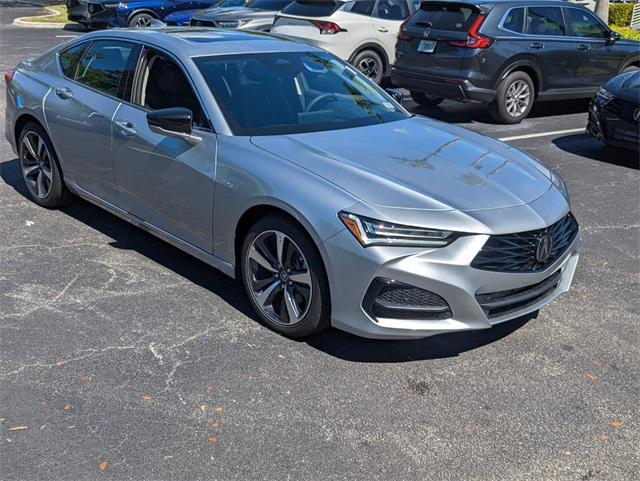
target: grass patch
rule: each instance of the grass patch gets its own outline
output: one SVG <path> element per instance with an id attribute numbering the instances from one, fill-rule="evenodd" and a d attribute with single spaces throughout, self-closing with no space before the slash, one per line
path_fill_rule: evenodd
<path id="1" fill-rule="evenodd" d="M 23 18 L 23 21 L 33 23 L 69 23 L 67 15 L 67 10 L 66 6 L 62 5 L 53 5 L 55 6 L 50 6 L 45 9 L 45 15 L 51 13 L 56 12 L 56 15 L 48 16 L 41 16 L 29 17 Z"/>
<path id="2" fill-rule="evenodd" d="M 625 38 L 635 40 L 640 40 L 640 31 L 632 29 L 633 28 L 612 25 L 611 28 Z"/>

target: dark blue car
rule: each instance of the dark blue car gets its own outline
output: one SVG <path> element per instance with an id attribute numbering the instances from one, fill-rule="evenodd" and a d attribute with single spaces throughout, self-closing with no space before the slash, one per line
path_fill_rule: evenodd
<path id="1" fill-rule="evenodd" d="M 66 0 L 69 20 L 77 22 L 89 29 L 96 29 L 112 27 L 148 27 L 154 19 L 163 20 L 167 16 L 179 11 L 205 9 L 218 4 L 221 0 L 140 0 L 128 1 L 106 0 Z"/>
<path id="2" fill-rule="evenodd" d="M 176 11 L 166 16 L 163 20 L 163 22 L 170 26 L 189 26 L 191 18 L 200 9 L 190 9 L 188 10 L 184 10 Z M 215 9 L 222 8 L 240 7 L 245 4 L 247 0 L 223 0 L 215 4 Z"/>

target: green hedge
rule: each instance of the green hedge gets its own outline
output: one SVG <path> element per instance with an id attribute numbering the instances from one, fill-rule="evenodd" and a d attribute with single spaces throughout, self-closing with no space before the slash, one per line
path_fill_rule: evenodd
<path id="1" fill-rule="evenodd" d="M 608 23 L 611 25 L 626 26 L 630 26 L 632 14 L 634 3 L 611 3 L 609 6 L 609 10 Z"/>

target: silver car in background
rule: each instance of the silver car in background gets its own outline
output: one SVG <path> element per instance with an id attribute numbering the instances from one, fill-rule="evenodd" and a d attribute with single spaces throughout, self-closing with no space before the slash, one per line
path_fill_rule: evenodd
<path id="1" fill-rule="evenodd" d="M 553 171 L 513 147 L 464 129 L 408 113 L 395 100 L 352 67 L 316 47 L 258 33 L 208 29 L 144 29 L 89 33 L 7 71 L 6 135 L 17 154 L 28 191 L 35 203 L 54 208 L 75 194 L 152 233 L 231 276 L 240 278 L 259 319 L 272 329 L 289 336 L 306 336 L 330 325 L 359 335 L 375 338 L 419 338 L 445 332 L 482 329 L 536 310 L 569 289 L 578 262 L 579 236 L 563 180 Z"/>

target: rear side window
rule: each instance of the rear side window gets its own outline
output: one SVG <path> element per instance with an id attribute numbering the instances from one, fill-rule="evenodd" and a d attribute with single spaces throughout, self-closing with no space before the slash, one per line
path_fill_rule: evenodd
<path id="1" fill-rule="evenodd" d="M 417 26 L 430 28 L 435 30 L 454 31 L 468 31 L 471 26 L 477 17 L 477 10 L 471 6 L 459 4 L 439 4 L 426 1 L 422 3 L 420 8 L 414 16 L 412 23 Z"/>
<path id="2" fill-rule="evenodd" d="M 124 91 L 128 76 L 135 68 L 135 60 L 137 56 L 131 54 L 138 48 L 134 43 L 106 40 L 100 40 L 93 43 L 80 62 L 75 75 L 75 80 L 106 94 L 121 98 L 126 97 Z M 131 56 L 132 61 L 128 62 Z"/>
<path id="3" fill-rule="evenodd" d="M 527 14 L 527 33 L 532 35 L 551 36 L 564 36 L 566 32 L 561 9 L 558 7 L 529 7 Z"/>
<path id="4" fill-rule="evenodd" d="M 503 28 L 513 32 L 519 33 L 523 33 L 524 29 L 524 24 L 525 12 L 524 8 L 515 8 L 510 10 L 507 14 L 503 23 Z"/>
<path id="5" fill-rule="evenodd" d="M 409 6 L 406 0 L 378 0 L 376 16 L 382 19 L 391 20 L 403 20 L 410 15 Z"/>
<path id="6" fill-rule="evenodd" d="M 329 1 L 297 0 L 285 7 L 282 11 L 283 13 L 292 15 L 310 17 L 322 17 L 329 16 L 339 9 L 342 3 L 335 1 Z"/>
<path id="7" fill-rule="evenodd" d="M 601 23 L 589 13 L 575 8 L 566 9 L 567 19 L 571 33 L 571 35 L 579 37 L 606 38 L 609 36 L 609 33 Z"/>
<path id="8" fill-rule="evenodd" d="M 367 0 L 360 0 L 351 2 L 344 7 L 344 11 L 367 16 L 371 16 L 375 5 L 375 1 Z"/>
<path id="9" fill-rule="evenodd" d="M 59 59 L 62 71 L 65 76 L 71 79 L 73 79 L 75 75 L 77 67 L 85 51 L 89 45 L 89 42 L 85 42 L 71 47 L 59 53 Z"/>

